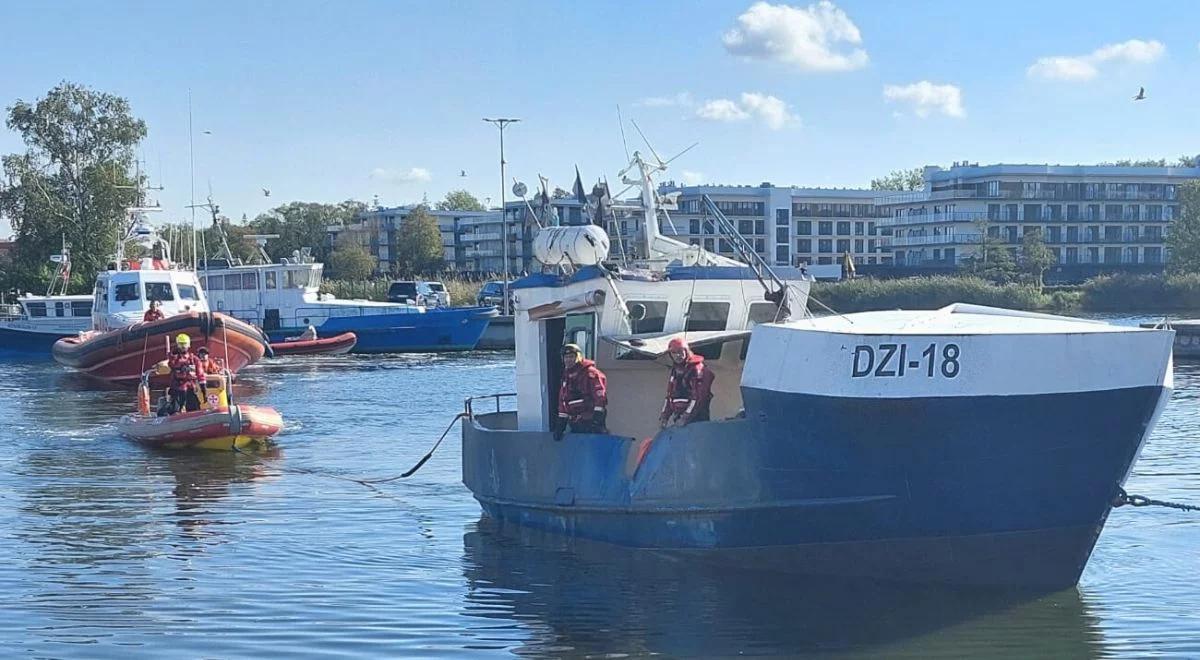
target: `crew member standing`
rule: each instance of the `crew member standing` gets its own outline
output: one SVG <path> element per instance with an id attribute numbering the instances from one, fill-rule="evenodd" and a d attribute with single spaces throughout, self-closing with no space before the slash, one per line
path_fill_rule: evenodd
<path id="1" fill-rule="evenodd" d="M 151 322 L 161 320 L 165 317 L 161 310 L 159 300 L 152 300 L 148 310 L 144 313 L 143 322 Z"/>
<path id="2" fill-rule="evenodd" d="M 176 336 L 176 345 L 167 361 L 171 376 L 171 383 L 168 391 L 171 399 L 171 408 L 173 412 L 192 411 L 200 410 L 201 406 L 198 391 L 206 379 L 206 375 L 203 362 L 198 356 L 190 352 L 190 336 L 182 333 Z"/>
<path id="3" fill-rule="evenodd" d="M 708 421 L 710 417 L 710 406 L 712 398 L 712 386 L 715 376 L 711 369 L 705 364 L 703 357 L 691 351 L 689 346 L 683 338 L 675 337 L 668 343 L 668 352 L 673 364 L 668 381 L 667 393 L 660 419 L 660 426 L 665 427 L 674 422 L 681 426 L 698 421 Z"/>
<path id="4" fill-rule="evenodd" d="M 556 437 L 560 437 L 567 427 L 574 433 L 606 433 L 606 411 L 607 407 L 606 376 L 596 367 L 594 362 L 583 357 L 579 346 L 572 344 L 565 344 L 562 349 L 563 371 L 559 394 L 558 413 L 558 424 L 556 430 Z"/>

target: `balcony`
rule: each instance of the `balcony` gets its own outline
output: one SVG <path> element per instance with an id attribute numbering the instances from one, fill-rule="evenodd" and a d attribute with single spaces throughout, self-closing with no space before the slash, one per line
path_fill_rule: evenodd
<path id="1" fill-rule="evenodd" d="M 974 222 L 986 220 L 986 213 L 981 211 L 977 212 L 958 212 L 908 215 L 904 216 L 882 218 L 877 221 L 877 225 L 881 227 L 905 226 L 914 225 L 960 222 Z"/>
<path id="2" fill-rule="evenodd" d="M 464 233 L 460 234 L 460 240 L 465 243 L 488 241 L 498 241 L 502 238 L 499 232 L 476 232 L 474 233 Z"/>
<path id="3" fill-rule="evenodd" d="M 981 233 L 951 233 L 950 234 L 892 237 L 889 246 L 893 248 L 938 245 L 978 245 L 983 241 Z"/>

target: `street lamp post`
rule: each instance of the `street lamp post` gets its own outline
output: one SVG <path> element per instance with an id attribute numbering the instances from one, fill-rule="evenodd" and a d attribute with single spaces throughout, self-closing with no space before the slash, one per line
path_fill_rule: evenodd
<path id="1" fill-rule="evenodd" d="M 483 121 L 494 124 L 499 129 L 500 145 L 501 204 L 503 269 L 503 301 L 502 310 L 506 316 L 512 313 L 509 307 L 509 258 L 507 224 L 507 215 L 505 189 L 506 182 L 504 148 L 504 129 L 510 124 L 517 122 L 521 119 L 511 118 L 484 118 Z"/>

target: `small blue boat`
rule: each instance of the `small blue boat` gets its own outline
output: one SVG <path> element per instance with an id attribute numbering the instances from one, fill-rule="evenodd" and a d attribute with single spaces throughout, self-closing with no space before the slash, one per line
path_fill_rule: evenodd
<path id="1" fill-rule="evenodd" d="M 794 573 L 1043 590 L 1060 589 L 1077 583 L 1114 501 L 1173 390 L 1172 332 L 961 304 L 937 310 L 872 312 L 788 320 L 788 311 L 805 309 L 809 283 L 785 280 L 760 261 L 730 265 L 696 247 L 675 243 L 646 223 L 643 265 L 606 261 L 607 243 L 596 227 L 560 227 L 542 231 L 564 253 L 562 275 L 532 275 L 515 283 L 516 393 L 468 401 L 462 436 L 463 481 L 489 516 L 542 530 L 726 565 Z M 575 344 L 608 375 L 607 430 L 603 433 L 552 433 L 565 343 Z M 685 338 L 715 374 L 710 420 L 659 429 L 667 383 L 667 347 L 674 338 Z M 634 154 L 642 175 L 644 217 L 657 218 L 650 168 Z M 739 237 L 707 197 L 708 210 L 735 245 Z M 539 260 L 557 266 L 554 253 L 542 249 Z"/>
<path id="2" fill-rule="evenodd" d="M 201 267 L 202 285 L 213 309 L 258 326 L 275 342 L 299 335 L 312 325 L 320 337 L 328 337 L 351 331 L 358 336 L 352 353 L 385 353 L 463 351 L 473 349 L 497 313 L 493 307 L 437 308 L 414 304 L 340 299 L 319 292 L 324 265 L 314 261 L 308 253 L 298 253 L 280 263 L 269 263 L 263 254 L 263 263 L 249 264 L 211 260 Z"/>

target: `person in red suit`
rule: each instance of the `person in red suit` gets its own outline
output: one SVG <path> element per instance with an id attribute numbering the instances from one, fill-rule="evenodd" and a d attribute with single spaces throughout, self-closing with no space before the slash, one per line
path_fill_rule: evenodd
<path id="1" fill-rule="evenodd" d="M 165 317 L 161 310 L 159 300 L 152 300 L 149 307 L 145 313 L 143 318 L 143 322 L 151 322 L 161 320 Z"/>
<path id="2" fill-rule="evenodd" d="M 197 411 L 201 408 L 199 392 L 206 380 L 206 375 L 203 361 L 195 354 L 190 351 L 190 336 L 182 333 L 176 336 L 176 344 L 167 361 L 171 376 L 171 383 L 168 390 L 172 412 Z"/>
<path id="3" fill-rule="evenodd" d="M 562 433 L 568 428 L 574 433 L 606 433 L 607 391 L 606 376 L 596 367 L 594 362 L 583 357 L 580 347 L 574 344 L 567 344 L 561 349 L 564 369 L 560 386 L 558 404 L 558 423 L 555 429 L 556 438 L 561 438 Z"/>
<path id="4" fill-rule="evenodd" d="M 715 376 L 711 369 L 705 364 L 703 357 L 691 351 L 685 339 L 675 337 L 668 343 L 668 353 L 673 364 L 669 375 L 667 392 L 660 418 L 660 424 L 663 428 L 673 423 L 681 426 L 698 421 L 708 421 L 710 417 L 710 405 L 713 397 L 712 386 Z"/>

